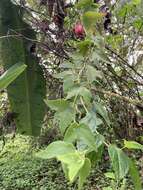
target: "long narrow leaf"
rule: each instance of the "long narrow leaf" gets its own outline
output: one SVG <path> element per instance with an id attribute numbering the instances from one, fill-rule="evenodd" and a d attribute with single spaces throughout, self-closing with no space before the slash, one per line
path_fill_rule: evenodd
<path id="1" fill-rule="evenodd" d="M 45 113 L 45 105 L 43 99 L 45 99 L 46 89 L 45 79 L 44 78 L 42 69 L 38 63 L 38 58 L 31 53 L 31 47 L 35 44 L 21 37 L 17 38 L 8 36 L 7 38 L 0 38 L 0 61 L 3 66 L 5 70 L 7 70 L 16 63 L 23 65 L 24 62 L 27 66 L 27 69 L 14 81 L 7 87 L 8 96 L 10 104 L 11 111 L 17 113 L 17 117 L 15 119 L 16 127 L 18 132 L 22 134 L 29 135 L 35 135 L 35 136 L 39 135 L 43 121 Z M 0 36 L 6 36 L 11 32 L 16 31 L 26 37 L 30 39 L 36 38 L 35 33 L 31 27 L 23 21 L 23 10 L 18 7 L 17 5 L 13 4 L 11 0 L 0 0 Z"/>
<path id="2" fill-rule="evenodd" d="M 129 173 L 131 177 L 134 184 L 135 190 L 141 190 L 142 188 L 142 186 L 140 177 L 139 172 L 134 162 L 134 160 L 133 162 L 130 158 L 129 163 Z"/>
<path id="3" fill-rule="evenodd" d="M 7 88 L 8 85 L 12 82 L 24 71 L 27 66 L 25 64 L 19 65 L 21 64 L 16 64 L 14 65 L 7 70 L 4 74 L 0 76 L 0 90 L 5 89 L 3 88 Z"/>

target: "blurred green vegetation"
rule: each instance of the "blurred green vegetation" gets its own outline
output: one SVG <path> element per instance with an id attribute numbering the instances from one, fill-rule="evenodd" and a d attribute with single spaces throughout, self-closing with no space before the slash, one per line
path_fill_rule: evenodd
<path id="1" fill-rule="evenodd" d="M 76 184 L 70 185 L 66 180 L 63 173 L 60 163 L 55 160 L 43 160 L 35 157 L 35 154 L 39 149 L 44 148 L 45 145 L 39 143 L 39 140 L 30 137 L 19 135 L 12 139 L 12 135 L 7 135 L 5 138 L 6 143 L 3 149 L 1 150 L 2 147 L 0 147 L 0 190 L 76 190 Z M 101 190 L 110 185 L 110 180 L 105 177 L 104 174 L 107 170 L 106 169 L 110 170 L 108 160 L 102 160 L 102 168 L 101 165 L 99 170 L 98 166 L 91 171 L 91 174 L 88 179 L 83 190 Z M 128 188 L 129 190 L 133 190 L 132 188 Z"/>
<path id="2" fill-rule="evenodd" d="M 6 137 L 6 143 L 3 149 L 0 153 L 0 190 L 72 190 L 76 189 L 76 184 L 71 185 L 66 181 L 60 164 L 55 160 L 46 160 L 38 159 L 33 154 L 39 150 L 39 145 L 37 144 L 35 139 L 29 137 L 17 135 L 13 140 L 10 135 Z M 108 181 L 101 172 L 94 169 L 91 173 L 91 175 L 85 187 L 86 190 L 95 190 L 102 189 L 101 187 L 106 185 Z"/>
<path id="3" fill-rule="evenodd" d="M 54 159 L 53 161 L 41 160 L 34 157 L 34 151 L 36 151 L 36 147 L 32 147 L 31 143 L 33 139 L 26 137 L 19 136 L 12 140 L 9 139 L 6 143 L 6 144 L 4 148 L 0 153 L 0 190 L 55 190 L 55 189 L 59 190 L 63 189 L 67 190 L 68 188 L 65 181 L 64 182 L 64 177 L 61 169 L 59 163 L 57 163 Z"/>

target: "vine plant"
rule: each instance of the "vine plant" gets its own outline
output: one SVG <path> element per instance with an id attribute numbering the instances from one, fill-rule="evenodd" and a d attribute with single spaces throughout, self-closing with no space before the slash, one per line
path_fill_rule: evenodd
<path id="1" fill-rule="evenodd" d="M 54 122 L 58 124 L 62 135 L 63 135 L 63 140 L 53 142 L 44 150 L 41 151 L 36 155 L 42 158 L 47 159 L 55 158 L 61 162 L 64 173 L 71 183 L 78 180 L 78 190 L 82 189 L 84 183 L 90 172 L 92 166 L 100 161 L 105 150 L 108 150 L 108 152 L 112 167 L 111 172 L 106 173 L 106 176 L 110 178 L 112 182 L 110 187 L 105 189 L 126 189 L 125 184 L 125 180 L 128 174 L 131 176 L 135 190 L 142 190 L 141 182 L 135 162 L 126 154 L 124 150 L 129 149 L 136 149 L 143 150 L 143 145 L 133 141 L 124 140 L 124 143 L 115 144 L 115 141 L 111 141 L 103 135 L 103 131 L 106 127 L 110 132 L 111 123 L 108 115 L 106 102 L 104 100 L 103 96 L 107 91 L 101 90 L 105 87 L 106 81 L 105 76 L 108 70 L 108 77 L 110 80 L 108 84 L 108 89 L 110 84 L 114 91 L 114 95 L 118 96 L 116 92 L 121 92 L 125 89 L 130 92 L 132 88 L 136 89 L 137 85 L 142 85 L 141 80 L 143 78 L 140 72 L 140 61 L 133 65 L 129 64 L 126 59 L 134 53 L 134 49 L 141 45 L 138 41 L 138 37 L 143 25 L 142 20 L 137 18 L 131 23 L 131 21 L 126 23 L 127 16 L 131 14 L 134 15 L 135 11 L 134 7 L 142 5 L 141 0 L 129 0 L 128 5 L 121 0 L 120 8 L 118 12 L 119 17 L 114 18 L 114 14 L 116 14 L 116 9 L 113 11 L 113 21 L 117 23 L 111 29 L 110 22 L 110 14 L 107 14 L 106 6 L 99 7 L 98 1 L 88 0 L 81 0 L 71 8 L 71 12 L 75 15 L 72 19 L 67 19 L 63 11 L 65 8 L 63 1 L 52 1 L 55 2 L 62 2 L 61 5 L 57 3 L 57 13 L 53 19 L 50 13 L 48 23 L 44 21 L 37 26 L 34 22 L 34 26 L 44 31 L 45 43 L 36 42 L 42 50 L 42 46 L 50 54 L 62 57 L 65 61 L 58 67 L 59 73 L 53 76 L 63 83 L 63 98 L 52 100 L 45 100 L 45 103 L 55 112 L 54 117 Z M 120 97 L 136 105 L 141 102 L 135 99 L 133 100 L 127 97 L 123 97 L 123 92 Z M 69 28 L 77 20 L 74 30 L 74 40 L 71 38 Z M 130 24 L 134 25 L 137 36 L 133 37 L 134 32 L 133 27 L 129 30 Z M 54 28 L 50 28 L 49 21 L 58 26 Z M 7 84 L 3 83 L 1 87 L 2 89 L 12 81 L 10 79 Z M 25 1 L 21 1 L 23 8 L 25 7 Z M 117 6 L 113 5 L 109 8 L 112 10 Z M 17 76 L 10 73 L 13 79 Z M 28 13 L 33 10 L 28 8 Z M 121 31 L 116 31 L 118 26 Z M 63 31 L 66 25 L 67 31 Z M 60 35 L 62 35 L 62 39 L 59 40 Z M 4 79 L 2 75 L 1 84 Z M 49 2 L 45 0 L 40 2 Z M 139 98 L 140 100 L 140 95 L 137 91 Z M 103 95 L 99 95 L 101 91 Z M 53 12 L 54 8 L 53 9 L 49 12 Z M 133 93 L 133 98 L 136 93 Z"/>
<path id="2" fill-rule="evenodd" d="M 94 94 L 94 88 L 100 84 L 102 77 L 102 73 L 93 67 L 92 54 L 97 45 L 94 39 L 88 39 L 88 42 L 92 43 L 92 47 L 88 48 L 85 56 L 82 55 L 81 52 L 77 52 L 71 55 L 71 61 L 63 63 L 62 68 L 67 69 L 62 72 L 54 76 L 60 79 L 63 81 L 64 94 L 64 98 L 60 99 L 52 100 L 45 100 L 46 104 L 53 110 L 55 111 L 54 120 L 59 123 L 60 130 L 64 137 L 63 141 L 57 141 L 52 143 L 44 150 L 40 151 L 37 155 L 38 156 L 45 159 L 56 158 L 61 161 L 63 169 L 66 175 L 70 182 L 74 182 L 78 177 L 78 189 L 81 189 L 86 178 L 89 174 L 91 169 L 92 162 L 98 162 L 101 158 L 103 151 L 107 148 L 113 169 L 112 173 L 106 175 L 115 180 L 110 189 L 118 189 L 120 186 L 122 181 L 129 172 L 134 182 L 135 188 L 137 190 L 141 189 L 141 183 L 138 172 L 136 168 L 135 163 L 125 154 L 123 150 L 124 148 L 143 149 L 142 145 L 136 142 L 132 141 L 124 141 L 124 146 L 121 148 L 119 148 L 114 144 L 107 142 L 103 135 L 99 132 L 102 125 L 110 127 L 110 122 L 106 110 L 102 101 L 99 97 Z"/>
<path id="3" fill-rule="evenodd" d="M 143 150 L 143 146 L 137 142 L 124 140 L 124 145 L 120 148 L 115 144 L 108 141 L 103 135 L 101 128 L 105 127 L 110 129 L 111 126 L 109 117 L 102 98 L 96 92 L 104 86 L 104 75 L 102 71 L 98 69 L 99 64 L 98 59 L 103 59 L 107 62 L 109 61 L 104 52 L 106 52 L 105 48 L 105 42 L 102 36 L 97 34 L 95 38 L 93 27 L 93 23 L 102 19 L 103 15 L 96 12 L 89 11 L 91 12 L 83 12 L 82 19 L 86 32 L 86 36 L 83 40 L 75 42 L 73 44 L 75 51 L 69 54 L 70 59 L 65 61 L 60 66 L 62 72 L 54 75 L 54 77 L 62 81 L 64 94 L 63 98 L 52 100 L 45 100 L 48 107 L 55 111 L 54 120 L 58 124 L 64 140 L 51 143 L 45 150 L 40 151 L 37 155 L 38 156 L 45 159 L 56 158 L 61 161 L 63 170 L 66 176 L 72 184 L 76 180 L 78 180 L 78 190 L 82 188 L 85 181 L 90 172 L 92 165 L 100 161 L 103 151 L 108 150 L 112 168 L 110 173 L 105 173 L 107 177 L 111 178 L 112 184 L 106 189 L 126 189 L 125 184 L 125 179 L 128 174 L 131 176 L 136 190 L 141 190 L 141 182 L 138 171 L 133 160 L 124 152 L 124 149 L 139 149 Z M 85 6 L 84 4 L 80 4 L 81 7 Z M 99 51 L 102 52 L 100 57 Z"/>

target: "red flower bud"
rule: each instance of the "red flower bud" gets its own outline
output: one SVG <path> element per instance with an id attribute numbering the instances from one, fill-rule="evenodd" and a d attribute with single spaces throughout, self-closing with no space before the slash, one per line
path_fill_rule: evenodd
<path id="1" fill-rule="evenodd" d="M 81 38 L 84 37 L 85 33 L 85 31 L 83 25 L 79 22 L 80 23 L 76 23 L 74 27 L 74 33 L 77 37 Z"/>

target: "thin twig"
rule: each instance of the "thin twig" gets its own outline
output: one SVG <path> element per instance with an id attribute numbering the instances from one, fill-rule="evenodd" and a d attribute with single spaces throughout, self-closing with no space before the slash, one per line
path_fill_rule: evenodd
<path id="1" fill-rule="evenodd" d="M 124 101 L 125 101 L 134 105 L 143 104 L 143 101 L 142 100 L 134 99 L 130 99 L 129 97 L 123 96 L 119 94 L 113 92 L 107 91 L 100 89 L 91 89 L 95 92 L 98 92 L 112 97 L 112 96 L 123 100 Z"/>
<path id="2" fill-rule="evenodd" d="M 88 111 L 85 105 L 82 97 L 80 97 L 80 100 L 86 112 L 87 114 L 88 112 Z"/>
<path id="3" fill-rule="evenodd" d="M 8 38 L 13 37 L 20 37 L 22 35 L 20 34 L 16 35 L 10 35 L 0 36 L 0 39 Z"/>
<path id="4" fill-rule="evenodd" d="M 107 46 L 105 48 L 113 54 L 117 56 L 122 62 L 126 64 L 126 66 L 127 66 L 135 72 L 135 74 L 137 74 L 139 76 L 143 79 L 143 76 L 139 73 L 130 65 L 129 65 L 127 61 L 123 58 L 116 52 Z"/>

